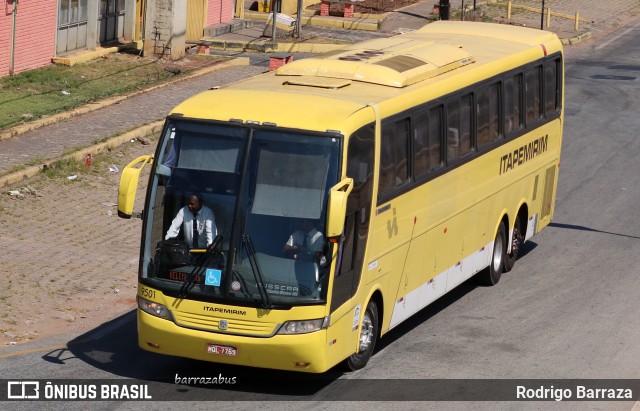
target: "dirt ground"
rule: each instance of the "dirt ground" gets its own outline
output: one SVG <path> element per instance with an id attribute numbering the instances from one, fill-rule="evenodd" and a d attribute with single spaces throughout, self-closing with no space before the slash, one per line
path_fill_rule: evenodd
<path id="1" fill-rule="evenodd" d="M 155 137 L 151 145 L 144 145 L 137 141 L 115 148 L 111 152 L 95 156 L 89 168 L 83 162 L 52 169 L 33 178 L 10 187 L 4 187 L 0 193 L 0 258 L 2 269 L 0 283 L 0 345 L 13 345 L 36 339 L 69 332 L 84 332 L 135 308 L 135 303 L 141 223 L 139 219 L 125 220 L 118 217 L 115 205 L 120 173 L 108 170 L 115 165 L 121 171 L 129 161 L 140 155 L 154 153 Z M 135 210 L 141 210 L 146 177 L 142 176 Z M 10 191 L 19 191 L 21 195 L 9 195 Z"/>

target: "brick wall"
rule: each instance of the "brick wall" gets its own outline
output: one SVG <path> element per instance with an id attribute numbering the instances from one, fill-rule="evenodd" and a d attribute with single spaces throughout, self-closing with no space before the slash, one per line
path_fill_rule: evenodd
<path id="1" fill-rule="evenodd" d="M 57 28 L 56 22 L 57 8 L 57 0 L 40 0 L 36 1 L 19 1 L 17 10 L 14 72 L 18 72 L 48 65 L 55 54 L 55 36 Z M 7 3 L 8 0 L 0 0 L 0 76 L 9 75 L 12 40 L 12 3 Z"/>
<path id="2" fill-rule="evenodd" d="M 233 18 L 233 0 L 209 0 L 207 7 L 207 17 L 206 24 L 207 26 L 219 23 L 226 23 L 230 22 Z M 239 1 L 244 1 L 242 0 L 236 0 Z"/>

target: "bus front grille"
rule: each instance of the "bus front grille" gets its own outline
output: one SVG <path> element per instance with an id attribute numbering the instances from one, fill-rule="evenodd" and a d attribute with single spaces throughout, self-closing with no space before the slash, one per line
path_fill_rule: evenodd
<path id="1" fill-rule="evenodd" d="M 206 315 L 200 315 L 191 313 L 179 312 L 174 311 L 173 314 L 175 322 L 178 326 L 205 331 L 220 333 L 261 337 L 269 337 L 275 334 L 281 324 L 266 322 L 259 322 L 235 319 L 228 319 Z"/>

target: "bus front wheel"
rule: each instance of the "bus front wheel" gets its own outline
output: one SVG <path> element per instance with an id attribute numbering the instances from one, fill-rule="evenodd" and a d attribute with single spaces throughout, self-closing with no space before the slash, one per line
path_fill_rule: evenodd
<path id="1" fill-rule="evenodd" d="M 368 362 L 373 352 L 378 334 L 378 311 L 376 301 L 370 301 L 367 306 L 361 324 L 358 351 L 347 358 L 346 363 L 348 369 L 354 371 L 363 368 Z"/>
<path id="2" fill-rule="evenodd" d="M 476 278 L 480 284 L 492 286 L 498 283 L 504 268 L 506 252 L 507 238 L 504 222 L 501 222 L 498 228 L 494 242 L 491 260 L 488 268 L 478 273 Z"/>

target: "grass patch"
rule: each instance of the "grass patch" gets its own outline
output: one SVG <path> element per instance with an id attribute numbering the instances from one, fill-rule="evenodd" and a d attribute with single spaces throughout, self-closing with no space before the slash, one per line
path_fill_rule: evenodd
<path id="1" fill-rule="evenodd" d="M 23 72 L 13 76 L 0 77 L 0 129 L 6 129 L 23 122 L 31 121 L 81 106 L 88 103 L 146 88 L 156 84 L 161 84 L 176 76 L 193 71 L 193 69 L 208 65 L 220 60 L 209 56 L 189 55 L 178 63 L 168 61 L 151 59 L 123 53 L 116 53 L 85 63 L 69 66 L 52 65 L 38 69 Z M 179 75 L 164 69 L 168 66 L 180 66 Z"/>
<path id="2" fill-rule="evenodd" d="M 55 162 L 43 169 L 43 174 L 47 177 L 53 179 L 64 177 L 68 177 L 74 175 L 78 176 L 76 179 L 68 181 L 79 181 L 81 178 L 80 173 L 87 170 L 86 165 L 82 162 L 77 161 L 73 159 L 68 159 Z"/>
<path id="3" fill-rule="evenodd" d="M 46 177 L 50 179 L 66 178 L 74 175 L 78 177 L 68 180 L 69 183 L 74 183 L 82 181 L 82 177 L 91 175 L 96 176 L 103 175 L 109 173 L 109 166 L 122 162 L 114 154 L 113 149 L 109 148 L 107 150 L 92 157 L 91 164 L 87 167 L 86 159 L 78 160 L 70 158 L 57 161 L 43 168 L 42 174 Z M 150 140 L 155 141 L 154 136 L 148 136 Z M 78 150 L 71 150 L 72 153 Z"/>

